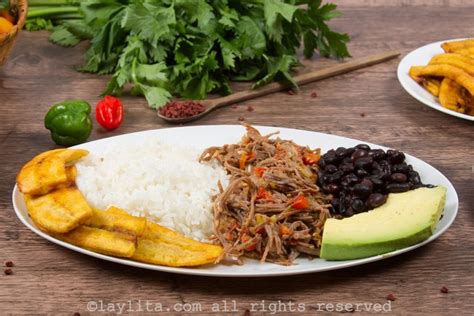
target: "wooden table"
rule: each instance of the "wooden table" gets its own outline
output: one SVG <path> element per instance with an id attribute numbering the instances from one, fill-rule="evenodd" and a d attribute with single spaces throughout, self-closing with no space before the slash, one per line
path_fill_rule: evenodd
<path id="1" fill-rule="evenodd" d="M 12 260 L 14 275 L 0 275 L 0 312 L 18 314 L 88 314 L 87 303 L 94 300 L 106 310 L 110 304 L 132 302 L 132 309 L 138 311 L 138 304 L 164 308 L 183 303 L 199 303 L 202 307 L 200 314 L 211 313 L 212 303 L 219 303 L 223 313 L 223 299 L 230 305 L 235 300 L 238 315 L 243 315 L 253 302 L 261 312 L 262 300 L 271 312 L 270 303 L 304 304 L 306 315 L 331 310 L 331 305 L 315 305 L 330 303 L 387 303 L 386 296 L 392 292 L 396 298 L 390 306 L 393 313 L 469 314 L 474 307 L 474 256 L 473 123 L 438 112 L 419 103 L 404 91 L 396 79 L 396 60 L 302 87 L 298 95 L 279 93 L 243 104 L 236 109 L 226 108 L 218 110 L 194 124 L 237 124 L 240 115 L 253 124 L 298 128 L 351 137 L 400 149 L 424 160 L 440 170 L 452 181 L 459 195 L 460 205 L 458 217 L 452 227 L 436 241 L 412 252 L 382 261 L 343 270 L 297 276 L 253 279 L 249 278 L 236 279 L 189 276 L 148 271 L 107 262 L 67 250 L 42 239 L 23 226 L 14 214 L 11 198 L 16 173 L 24 162 L 40 152 L 53 148 L 48 131 L 43 128 L 43 117 L 49 106 L 66 98 L 84 98 L 95 104 L 108 78 L 74 72 L 73 67 L 79 64 L 86 45 L 68 49 L 49 44 L 46 33 L 31 33 L 23 32 L 8 63 L 0 71 L 0 160 L 0 261 Z M 408 5 L 410 1 L 395 1 L 386 6 L 387 1 L 341 1 L 342 17 L 332 23 L 337 30 L 351 33 L 350 51 L 356 57 L 392 49 L 399 49 L 404 53 L 422 45 L 440 40 L 474 35 L 473 19 L 474 5 L 469 1 L 417 1 L 418 6 Z M 169 127 L 157 118 L 140 97 L 123 97 L 126 109 L 124 125 L 115 132 L 107 133 L 95 126 L 91 140 L 136 131 Z M 316 58 L 303 63 L 309 68 L 318 68 L 334 62 Z M 444 285 L 450 290 L 446 295 L 439 291 Z M 311 98 L 311 92 L 317 92 L 318 98 Z M 247 106 L 255 107 L 253 112 L 247 111 Z"/>

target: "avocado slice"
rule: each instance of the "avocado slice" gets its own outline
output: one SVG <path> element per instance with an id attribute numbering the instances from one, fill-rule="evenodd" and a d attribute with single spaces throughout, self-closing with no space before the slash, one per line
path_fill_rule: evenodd
<path id="1" fill-rule="evenodd" d="M 446 193 L 446 187 L 438 186 L 433 188 L 420 188 L 402 193 L 390 194 L 385 204 L 368 212 L 355 215 L 349 218 L 339 219 L 328 219 L 324 226 L 320 257 L 329 260 L 346 260 L 362 258 L 383 254 L 415 244 L 424 240 L 431 236 L 435 229 L 445 205 Z"/>

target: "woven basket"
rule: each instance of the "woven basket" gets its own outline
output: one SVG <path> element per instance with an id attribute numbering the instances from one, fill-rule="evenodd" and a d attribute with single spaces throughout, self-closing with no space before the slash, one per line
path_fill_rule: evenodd
<path id="1" fill-rule="evenodd" d="M 18 20 L 16 24 L 10 33 L 4 35 L 0 35 L 0 68 L 4 64 L 12 49 L 19 32 L 20 32 L 24 25 L 26 20 L 27 11 L 28 5 L 27 0 L 9 0 L 12 6 L 16 5 L 18 8 Z"/>

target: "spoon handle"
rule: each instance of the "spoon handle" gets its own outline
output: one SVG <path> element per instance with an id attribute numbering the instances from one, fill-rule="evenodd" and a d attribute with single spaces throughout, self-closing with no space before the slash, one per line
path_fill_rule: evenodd
<path id="1" fill-rule="evenodd" d="M 339 64 L 322 69 L 299 75 L 293 78 L 298 85 L 304 85 L 308 83 L 345 73 L 389 60 L 400 55 L 400 51 L 390 51 L 382 53 L 376 54 L 365 57 L 353 59 L 347 62 Z M 215 99 L 213 106 L 215 108 L 235 103 L 244 101 L 290 88 L 288 86 L 277 82 L 274 82 L 266 85 L 258 89 L 241 91 L 221 98 Z"/>

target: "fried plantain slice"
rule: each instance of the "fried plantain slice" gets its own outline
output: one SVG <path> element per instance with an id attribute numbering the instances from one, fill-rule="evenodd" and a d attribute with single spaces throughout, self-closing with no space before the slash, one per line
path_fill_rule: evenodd
<path id="1" fill-rule="evenodd" d="M 93 215 L 86 220 L 83 225 L 87 226 L 102 229 L 113 232 L 118 232 L 130 235 L 136 237 L 141 236 L 145 229 L 147 220 L 142 217 L 137 217 L 130 215 L 124 211 L 117 208 L 113 208 L 117 211 L 109 211 L 110 207 L 109 210 L 105 211 L 93 209 Z"/>
<path id="2" fill-rule="evenodd" d="M 441 65 L 415 66 L 412 66 L 410 69 L 409 74 L 415 81 L 420 82 L 424 79 L 422 77 L 430 76 L 439 77 L 446 77 L 454 81 L 469 91 L 468 92 L 472 95 L 474 95 L 474 77 L 470 75 L 463 70 L 459 68 L 449 65 L 443 64 Z"/>
<path id="3" fill-rule="evenodd" d="M 465 111 L 464 107 L 465 105 L 465 101 L 460 90 L 464 89 L 458 84 L 452 80 L 448 78 L 444 78 L 441 84 L 439 98 L 441 104 L 446 108 L 459 112 L 464 113 Z"/>
<path id="4" fill-rule="evenodd" d="M 466 39 L 466 40 L 447 42 L 444 43 L 440 46 L 442 47 L 444 51 L 449 53 L 452 52 L 456 52 L 457 50 L 466 49 L 464 48 L 474 47 L 474 39 Z"/>
<path id="5" fill-rule="evenodd" d="M 474 76 L 474 58 L 470 58 L 470 57 L 458 54 L 442 54 L 434 56 L 429 63 L 430 65 L 441 64 L 445 64 L 454 66 L 463 70 L 472 76 Z"/>
<path id="6" fill-rule="evenodd" d="M 149 221 L 148 220 L 143 236 L 138 238 L 136 251 L 132 259 L 144 262 L 169 266 L 196 266 L 215 262 L 221 255 L 223 251 L 222 247 L 214 245 L 199 242 L 186 237 L 176 232 Z"/>
<path id="7" fill-rule="evenodd" d="M 48 193 L 69 181 L 67 172 L 66 165 L 88 154 L 88 151 L 80 149 L 58 149 L 45 152 L 35 157 L 23 166 L 17 176 L 17 184 L 21 193 L 33 195 L 40 195 Z M 71 174 L 75 179 L 75 171 Z"/>
<path id="8" fill-rule="evenodd" d="M 469 48 L 459 49 L 461 50 L 456 50 L 455 53 L 466 56 L 472 58 L 474 58 L 474 47 L 467 47 Z"/>
<path id="9" fill-rule="evenodd" d="M 439 91 L 441 83 L 441 80 L 440 80 L 436 78 L 425 78 L 425 79 L 421 81 L 421 85 L 429 92 L 434 96 L 438 97 L 439 95 Z"/>
<path id="10" fill-rule="evenodd" d="M 214 263 L 218 256 L 215 256 L 207 252 L 184 249 L 176 245 L 154 240 L 139 238 L 136 250 L 134 254 L 131 258 L 138 261 L 155 264 L 175 267 L 192 266 L 197 266 L 207 264 Z"/>
<path id="11" fill-rule="evenodd" d="M 53 191 L 48 194 L 36 197 L 26 194 L 25 197 L 26 206 L 33 221 L 42 229 L 49 233 L 66 233 L 77 227 L 88 219 L 94 213 L 80 192 L 76 187 L 66 187 Z"/>
<path id="12" fill-rule="evenodd" d="M 119 257 L 130 257 L 134 254 L 136 247 L 136 238 L 128 234 L 117 232 L 108 231 L 106 230 L 93 227 L 84 226 L 82 225 L 66 234 L 59 234 L 53 235 L 57 238 L 80 247 L 82 247 L 96 252 Z"/>

